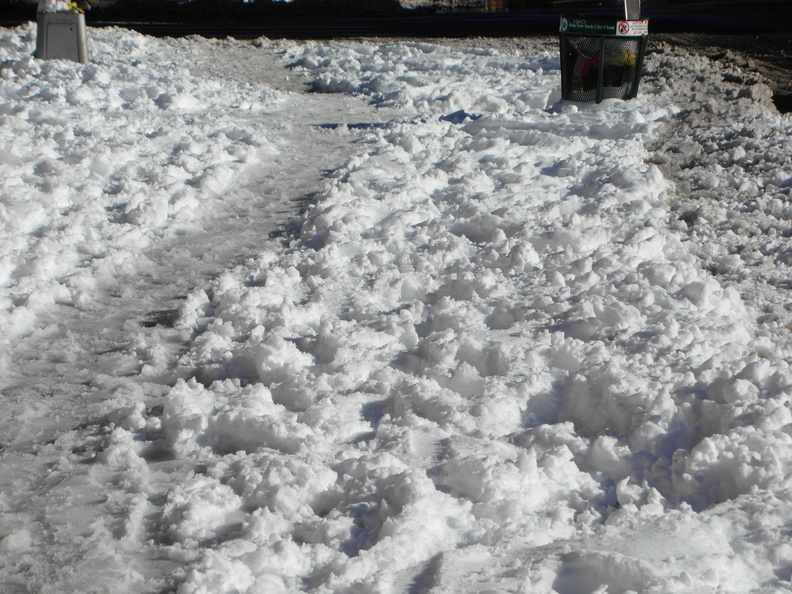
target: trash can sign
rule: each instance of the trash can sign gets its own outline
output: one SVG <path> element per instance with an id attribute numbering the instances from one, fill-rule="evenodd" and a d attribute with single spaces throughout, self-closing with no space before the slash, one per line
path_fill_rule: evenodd
<path id="1" fill-rule="evenodd" d="M 639 20 L 637 21 L 619 21 L 616 28 L 616 36 L 648 36 L 648 20 Z"/>

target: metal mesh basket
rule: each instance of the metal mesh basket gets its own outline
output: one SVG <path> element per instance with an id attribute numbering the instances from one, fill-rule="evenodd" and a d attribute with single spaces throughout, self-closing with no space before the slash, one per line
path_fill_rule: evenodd
<path id="1" fill-rule="evenodd" d="M 637 94 L 646 43 L 646 35 L 633 37 L 627 36 L 586 35 L 561 32 L 561 45 L 562 95 L 564 99 L 576 101 L 597 102 L 608 98 L 629 99 L 634 98 Z"/>

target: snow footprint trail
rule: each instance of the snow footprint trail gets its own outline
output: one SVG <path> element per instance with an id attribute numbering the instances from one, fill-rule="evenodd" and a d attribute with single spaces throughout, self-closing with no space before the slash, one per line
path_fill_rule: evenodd
<path id="1" fill-rule="evenodd" d="M 111 250 L 81 258 L 80 268 L 60 281 L 69 291 L 56 291 L 59 279 L 47 280 L 44 269 L 26 291 L 27 315 L 11 319 L 3 387 L 0 470 L 5 482 L 2 497 L 0 587 L 33 592 L 170 591 L 193 554 L 181 547 L 169 548 L 179 537 L 168 533 L 162 507 L 173 480 L 188 480 L 195 465 L 169 462 L 156 446 L 144 453 L 145 469 L 114 460 L 113 427 L 127 424 L 133 412 L 150 419 L 150 427 L 137 427 L 142 435 L 157 436 L 156 419 L 167 389 L 184 370 L 174 365 L 192 333 L 173 326 L 186 296 L 227 270 L 237 269 L 261 252 L 281 250 L 279 240 L 272 238 L 323 184 L 323 177 L 361 150 L 366 128 L 344 124 L 376 123 L 398 116 L 394 111 L 378 110 L 348 95 L 305 95 L 305 85 L 292 79 L 272 48 L 241 43 L 198 40 L 149 40 L 131 33 L 95 33 L 107 50 L 127 43 L 132 49 L 119 66 L 112 63 L 85 68 L 109 96 L 105 125 L 99 117 L 84 126 L 95 126 L 92 170 L 107 173 L 111 182 L 83 210 L 93 207 L 98 214 L 86 220 L 98 245 L 105 239 Z M 128 110 L 147 100 L 127 86 L 125 69 L 136 61 L 189 62 L 191 73 L 137 83 L 165 113 L 142 108 L 139 131 L 151 139 L 175 138 L 149 149 L 134 136 L 135 123 L 122 118 L 125 127 L 111 134 L 114 93 L 124 98 Z M 27 63 L 18 59 L 9 65 L 23 90 L 28 67 L 44 68 L 55 92 L 68 96 L 74 65 Z M 176 165 L 188 173 L 180 211 L 147 198 L 176 185 L 164 178 Z M 42 238 L 57 236 L 67 251 L 70 232 L 78 252 L 85 240 L 66 222 L 43 226 L 27 253 L 43 253 Z M 81 163 L 75 145 L 58 141 L 56 157 Z M 269 99 L 267 108 L 238 104 L 257 101 L 272 88 L 286 94 Z M 58 180 L 79 193 L 87 189 L 76 179 Z M 218 68 L 218 54 L 236 63 L 236 69 Z M 130 149 L 146 158 L 125 165 Z M 78 113 L 63 126 L 78 126 L 85 117 Z M 116 164 L 97 160 L 115 150 Z M 203 109 L 188 94 L 191 85 L 193 97 L 209 99 Z M 68 273 L 68 251 L 64 253 L 61 273 Z M 127 150 L 125 136 L 138 145 Z M 117 228 L 136 230 L 119 236 Z M 196 127 L 207 130 L 203 142 Z M 43 302 L 35 309 L 32 296 Z"/>
<path id="2" fill-rule="evenodd" d="M 771 361 L 756 338 L 755 320 L 736 290 L 722 287 L 701 264 L 697 249 L 674 224 L 666 182 L 645 146 L 676 113 L 673 87 L 648 83 L 640 100 L 589 105 L 555 104 L 558 62 L 539 51 L 501 54 L 494 50 L 405 42 L 304 47 L 298 61 L 326 89 L 351 89 L 422 112 L 422 120 L 382 131 L 368 153 L 346 165 L 308 214 L 289 250 L 258 259 L 248 277 L 229 275 L 215 282 L 212 296 L 193 295 L 181 321 L 203 329 L 181 361 L 196 377 L 176 385 L 164 399 L 161 423 L 165 443 L 177 460 L 192 460 L 200 473 L 172 486 L 166 507 L 180 541 L 208 544 L 182 584 L 183 591 L 217 590 L 406 591 L 432 587 L 453 592 L 504 591 L 710 591 L 725 583 L 743 591 L 784 580 L 788 557 L 772 552 L 785 541 L 790 459 L 788 349 Z M 718 72 L 669 68 L 687 84 L 716 84 Z M 761 510 L 775 531 L 758 544 L 747 535 Z M 114 431 L 119 453 L 134 451 L 123 428 Z M 731 543 L 739 541 L 750 550 L 737 560 Z M 214 307 L 209 324 L 202 319 L 208 302 Z"/>
<path id="3" fill-rule="evenodd" d="M 210 64 L 181 68 L 192 53 L 214 57 L 231 42 L 162 41 L 110 30 L 100 42 L 124 54 L 90 68 L 25 60 L 31 41 L 23 31 L 0 34 L 0 134 L 20 138 L 21 157 L 13 164 L 1 160 L 4 218 L 26 226 L 1 245 L 7 344 L 31 336 L 16 356 L 30 370 L 10 385 L 9 444 L 0 461 L 9 489 L 0 509 L 0 581 L 22 590 L 63 591 L 228 592 L 497 591 L 775 591 L 789 587 L 792 446 L 792 351 L 785 328 L 760 322 L 736 289 L 722 286 L 700 255 L 721 240 L 747 253 L 774 246 L 751 224 L 783 203 L 733 210 L 731 234 L 718 235 L 707 215 L 690 219 L 697 234 L 686 234 L 670 185 L 653 161 L 680 148 L 691 160 L 671 156 L 668 172 L 699 185 L 760 187 L 758 205 L 788 167 L 788 122 L 757 111 L 754 98 L 724 91 L 717 68 L 688 56 L 649 56 L 650 75 L 638 100 L 579 106 L 557 103 L 559 80 L 556 46 L 448 47 L 416 41 L 277 45 L 324 90 L 354 90 L 421 114 L 421 119 L 370 130 L 360 151 L 322 184 L 319 198 L 298 218 L 287 249 L 266 250 L 256 232 L 225 241 L 238 224 L 196 210 L 210 203 L 253 220 L 248 203 L 269 186 L 295 144 L 320 162 L 316 132 L 352 140 L 358 134 L 321 112 L 316 127 L 306 127 L 306 108 L 323 97 L 278 94 L 246 83 L 243 67 L 223 71 L 222 84 L 203 76 Z M 720 141 L 696 130 L 690 143 L 658 135 L 677 115 L 680 90 L 700 88 L 702 121 L 718 111 L 717 97 L 732 99 L 750 119 L 728 150 L 758 153 L 749 131 L 778 141 L 756 180 L 748 167 L 719 170 L 701 153 Z M 215 254 L 235 264 L 210 281 Z M 776 330 L 771 351 L 762 332 Z M 659 155 L 646 150 L 659 137 Z M 236 250 L 237 240 L 258 249 Z"/>

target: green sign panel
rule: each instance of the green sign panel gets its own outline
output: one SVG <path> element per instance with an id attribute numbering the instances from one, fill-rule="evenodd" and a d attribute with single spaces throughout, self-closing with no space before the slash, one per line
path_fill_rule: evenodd
<path id="1" fill-rule="evenodd" d="M 631 37 L 648 35 L 648 20 L 621 20 L 589 18 L 567 17 L 561 18 L 560 31 L 564 33 L 590 35 L 617 36 L 629 36 Z"/>

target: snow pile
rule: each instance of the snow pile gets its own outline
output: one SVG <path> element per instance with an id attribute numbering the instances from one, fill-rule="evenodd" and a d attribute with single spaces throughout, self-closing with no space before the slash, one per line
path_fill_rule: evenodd
<path id="1" fill-rule="evenodd" d="M 68 4 L 65 0 L 39 0 L 37 8 L 37 12 L 44 13 L 65 12 L 69 11 Z"/>
<path id="2" fill-rule="evenodd" d="M 408 120 L 364 127 L 359 153 L 336 171 L 284 241 L 187 295 L 175 326 L 191 338 L 175 367 L 182 379 L 169 386 L 125 385 L 108 398 L 108 430 L 95 466 L 124 522 L 112 532 L 93 531 L 90 538 L 109 551 L 113 591 L 164 588 L 161 577 L 121 572 L 122 560 L 141 551 L 176 563 L 170 587 L 180 592 L 560 592 L 743 592 L 788 589 L 792 566 L 789 532 L 792 407 L 790 351 L 780 306 L 773 322 L 757 316 L 772 292 L 741 293 L 750 279 L 765 279 L 769 261 L 754 275 L 740 255 L 748 249 L 779 260 L 786 210 L 790 120 L 770 111 L 759 87 L 741 91 L 712 64 L 665 50 L 651 56 L 640 98 L 592 105 L 561 103 L 555 51 L 536 43 L 531 52 L 448 44 L 336 43 L 286 45 L 284 59 L 325 92 L 349 92 L 413 113 Z M 131 241 L 151 241 L 169 218 L 185 221 L 206 192 L 221 193 L 268 147 L 265 137 L 235 134 L 222 119 L 189 118 L 197 102 L 228 110 L 229 92 L 203 85 L 141 65 L 129 88 L 119 82 L 134 69 L 130 54 L 161 51 L 160 42 L 109 30 L 103 42 L 127 47 L 125 60 L 97 67 L 89 85 L 69 82 L 81 68 L 19 58 L 30 46 L 21 31 L 2 37 L 3 65 L 4 128 L 34 135 L 15 162 L 2 165 L 4 181 L 21 168 L 25 201 L 3 204 L 37 214 L 37 223 L 7 237 L 8 262 L 24 261 L 26 273 L 6 283 L 9 304 L 22 288 L 54 299 L 57 277 L 78 267 L 89 228 L 104 257 L 73 277 L 85 285 Z M 76 132 L 71 139 L 32 130 L 32 113 L 43 122 L 103 118 L 123 123 L 122 142 L 97 123 L 91 147 L 121 155 L 99 166 Z M 719 218 L 681 217 L 691 201 L 714 213 L 722 195 L 730 209 Z M 32 536 L 19 531 L 2 536 L 3 551 L 25 551 Z M 742 247 L 728 263 L 744 275 L 732 280 L 711 271 L 739 243 Z M 36 268 L 48 237 L 62 270 Z M 99 199 L 115 187 L 117 220 Z M 70 206 L 83 217 L 79 228 L 61 213 Z M 170 122 L 190 139 L 171 139 Z M 747 195 L 755 208 L 737 207 Z"/>
<path id="3" fill-rule="evenodd" d="M 40 61 L 31 57 L 36 45 L 32 26 L 17 30 L 3 30 L 0 39 L 0 82 L 2 134 L 15 149 L 4 153 L 0 166 L 3 184 L 0 202 L 0 222 L 4 239 L 0 248 L 0 282 L 3 286 L 1 322 L 5 341 L 33 329 L 35 312 L 56 302 L 73 303 L 92 291 L 94 277 L 133 265 L 129 247 L 144 248 L 170 220 L 189 221 L 201 215 L 200 204 L 209 196 L 222 194 L 239 182 L 239 175 L 273 150 L 263 130 L 247 116 L 283 101 L 277 92 L 241 87 L 229 89 L 219 82 L 196 81 L 178 61 L 147 65 L 147 55 L 169 52 L 166 42 L 112 30 L 91 31 L 93 63 L 80 68 L 67 61 Z"/>
<path id="4" fill-rule="evenodd" d="M 330 46 L 322 45 L 310 46 L 295 56 L 294 65 L 315 71 L 313 82 L 316 89 L 325 92 L 353 92 L 366 94 L 381 104 L 409 105 L 419 115 L 456 112 L 465 109 L 474 113 L 507 114 L 515 115 L 534 109 L 543 109 L 559 100 L 557 48 L 534 55 L 515 52 L 504 54 L 492 48 L 460 48 L 453 52 L 439 46 L 420 42 Z"/>
<path id="5" fill-rule="evenodd" d="M 466 582 L 470 571 L 526 589 L 583 592 L 604 584 L 618 591 L 674 591 L 753 582 L 747 564 L 732 562 L 732 550 L 715 529 L 720 546 L 707 547 L 666 539 L 661 556 L 598 544 L 564 555 L 535 555 L 535 548 L 600 533 L 604 527 L 646 523 L 657 531 L 675 531 L 679 521 L 707 536 L 709 521 L 694 514 L 756 491 L 785 492 L 790 462 L 789 368 L 785 359 L 767 359 L 754 341 L 754 317 L 734 289 L 721 287 L 672 224 L 667 183 L 644 146 L 675 112 L 667 90 L 649 88 L 641 101 L 590 106 L 556 105 L 558 78 L 550 56 L 499 55 L 495 50 L 454 50 L 414 43 L 306 47 L 298 57 L 300 66 L 317 69 L 316 86 L 325 91 L 353 91 L 416 110 L 416 121 L 376 132 L 375 148 L 338 172 L 333 186 L 307 216 L 287 253 L 267 255 L 243 276 L 220 279 L 210 295 L 196 294 L 183 319 L 201 332 L 182 364 L 195 368 L 195 377 L 168 395 L 162 420 L 168 444 L 179 455 L 202 461 L 217 480 L 232 487 L 242 509 L 255 509 L 240 524 L 242 539 L 266 517 L 268 563 L 259 562 L 260 548 L 240 555 L 235 539 L 211 556 L 251 570 L 250 584 L 275 583 L 287 589 L 397 591 L 412 580 L 456 591 L 479 591 L 481 584 Z M 214 564 L 189 576 L 184 591 L 218 577 Z M 516 571 L 511 562 L 526 556 L 531 560 Z"/>
<path id="6" fill-rule="evenodd" d="M 746 86 L 720 85 L 714 97 L 707 95 L 686 77 L 681 79 L 675 74 L 676 60 L 660 59 L 657 69 L 658 81 L 673 88 L 688 98 L 683 110 L 652 145 L 653 161 L 670 170 L 675 186 L 672 208 L 684 226 L 679 225 L 699 247 L 698 253 L 710 273 L 739 288 L 749 301 L 758 302 L 762 315 L 759 321 L 767 338 L 772 341 L 781 340 L 780 348 L 786 349 L 788 332 L 781 329 L 788 321 L 790 264 L 788 244 L 792 179 L 792 155 L 789 150 L 792 121 L 789 117 L 779 118 L 772 107 L 770 89 L 761 83 Z M 692 60 L 689 67 L 700 76 L 751 82 L 751 76 L 734 67 L 719 72 L 707 60 Z M 727 97 L 727 101 L 716 100 L 718 96 Z"/>

